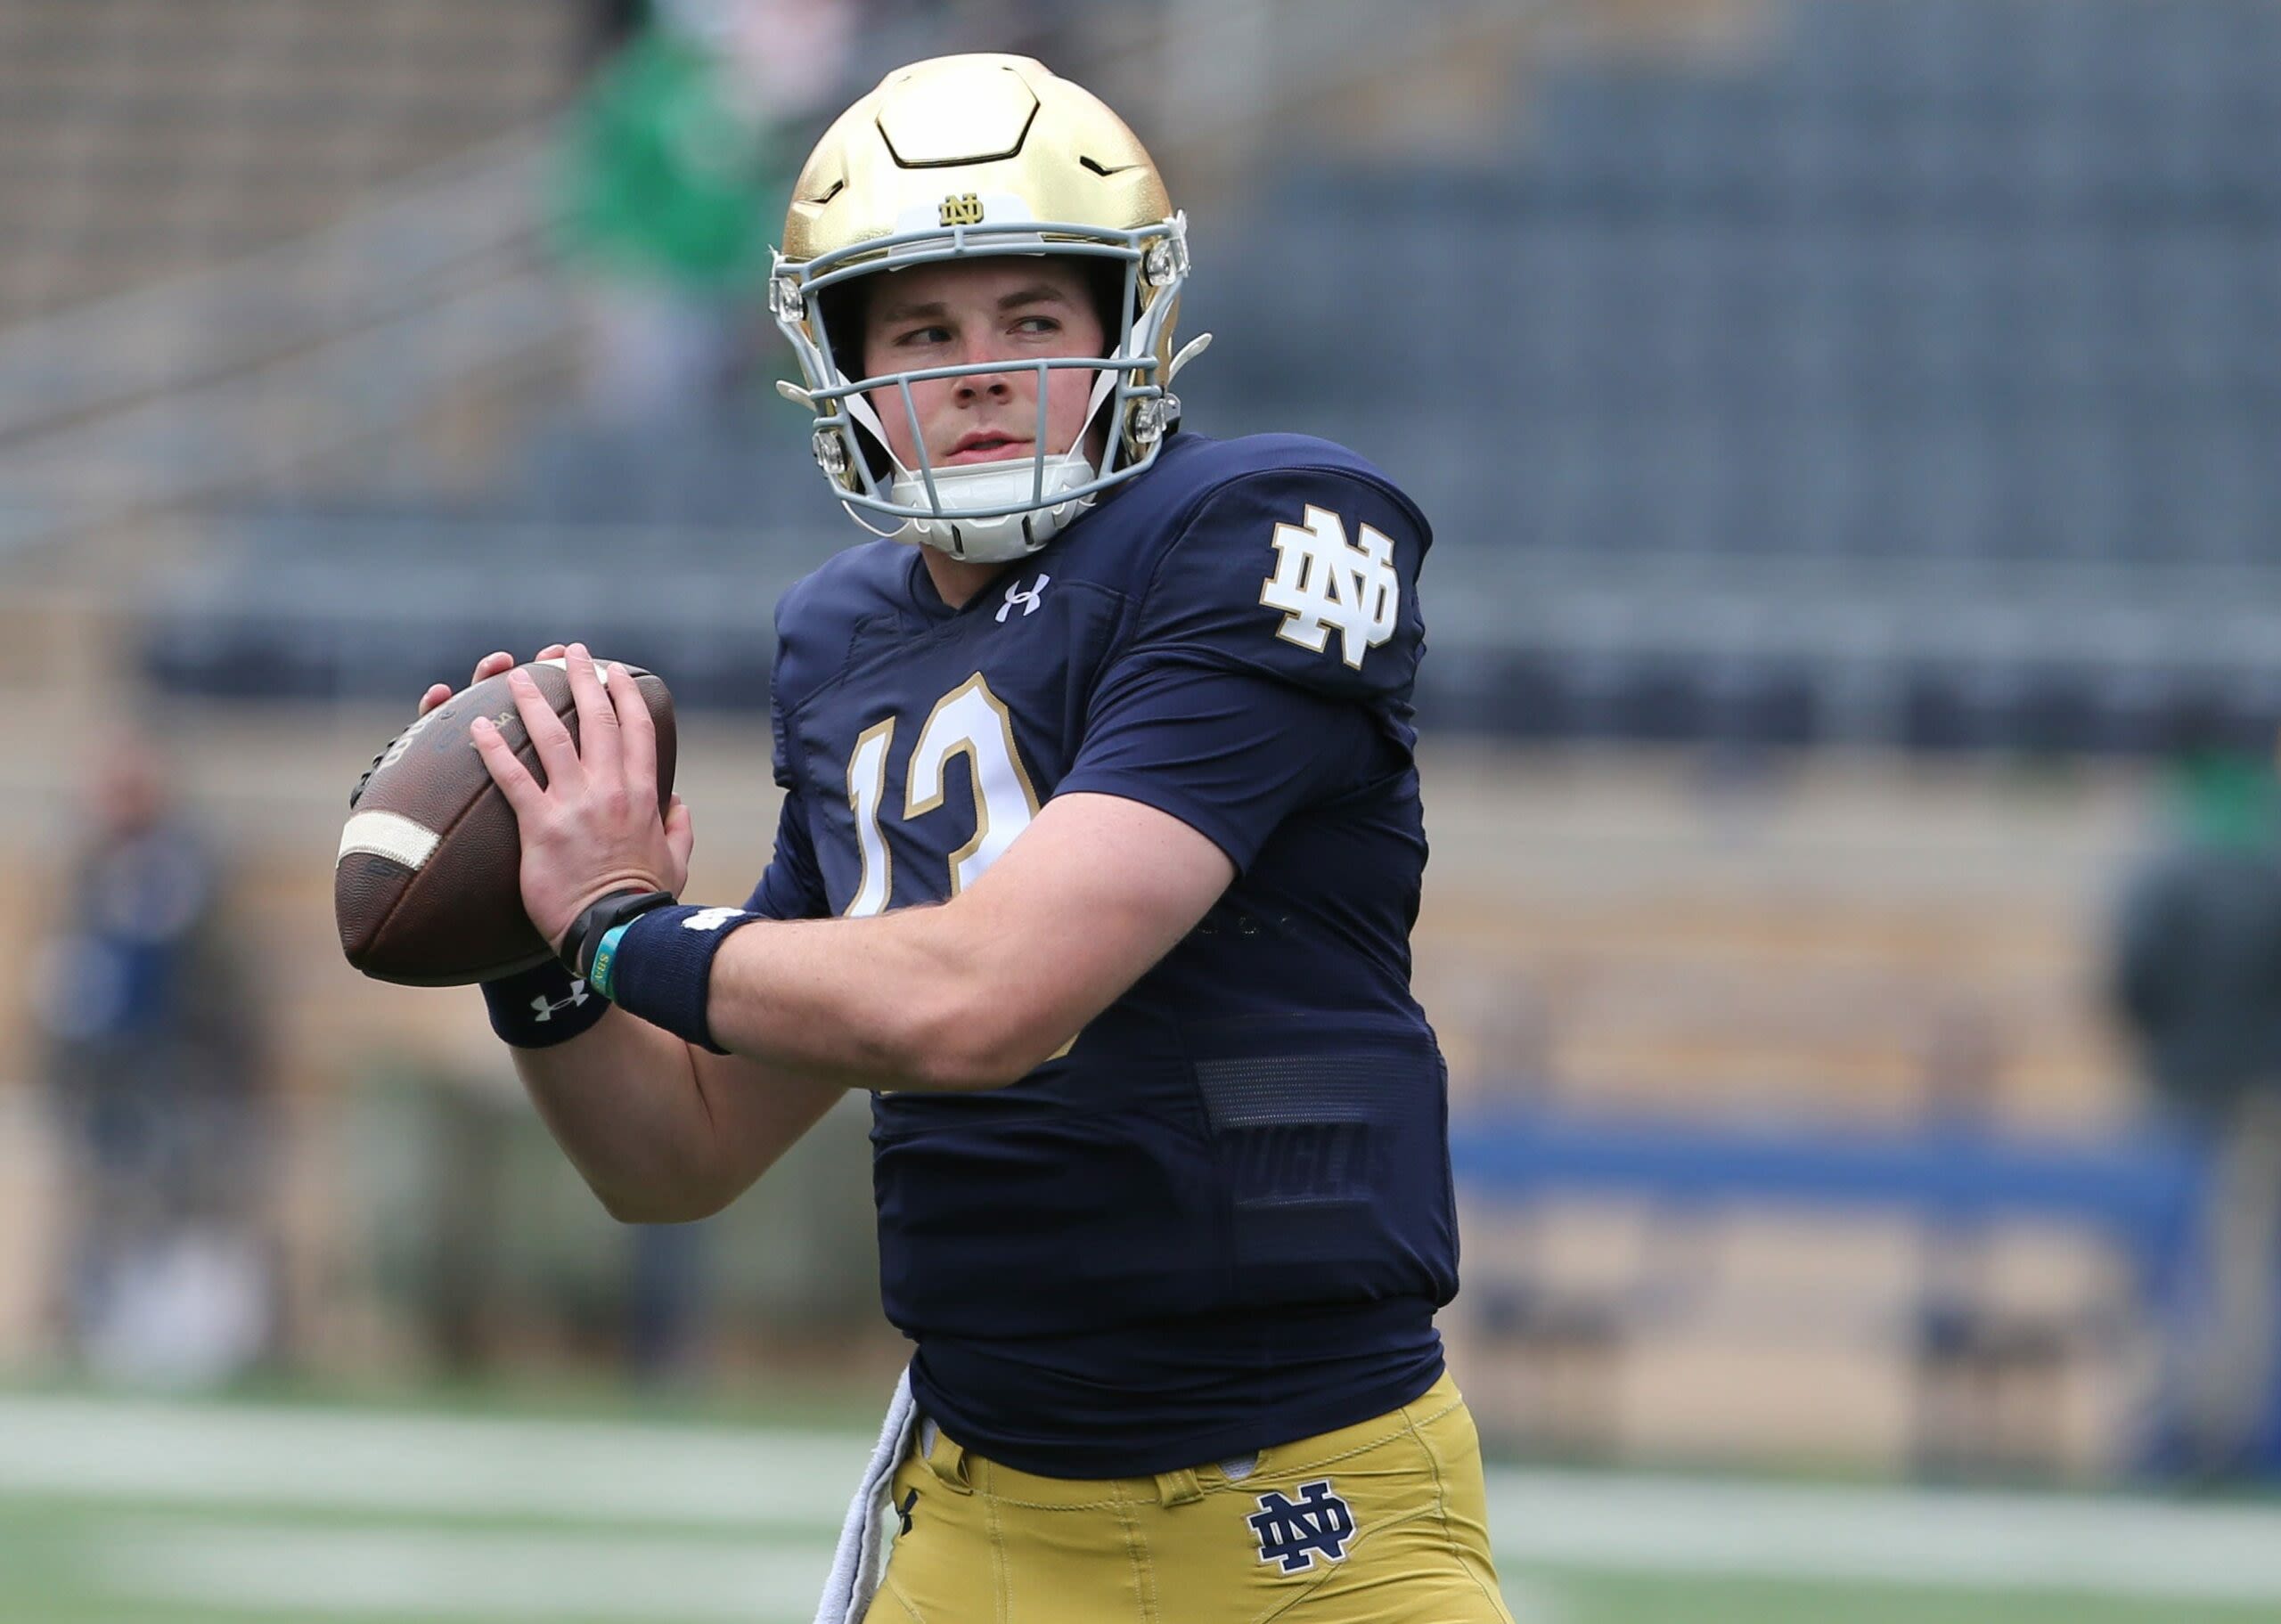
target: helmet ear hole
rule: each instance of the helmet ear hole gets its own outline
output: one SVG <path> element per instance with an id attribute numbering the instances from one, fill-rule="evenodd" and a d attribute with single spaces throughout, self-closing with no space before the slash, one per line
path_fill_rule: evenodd
<path id="1" fill-rule="evenodd" d="M 848 380 L 866 377 L 864 348 L 865 323 L 869 300 L 868 278 L 859 277 L 822 291 L 815 298 L 831 363 Z M 877 434 L 860 420 L 851 418 L 845 432 L 874 482 L 889 481 L 895 470 L 893 459 Z"/>
<path id="2" fill-rule="evenodd" d="M 895 473 L 895 464 L 887 447 L 874 432 L 861 422 L 851 419 L 846 430 L 873 481 L 883 484 L 890 480 Z"/>
<path id="3" fill-rule="evenodd" d="M 821 292 L 816 298 L 833 364 L 850 379 L 866 377 L 864 350 L 865 323 L 869 300 L 866 277 L 857 277 Z"/>
<path id="4" fill-rule="evenodd" d="M 1083 271 L 1090 301 L 1100 324 L 1105 351 L 1115 347 L 1132 320 L 1138 317 L 1137 290 L 1135 308 L 1124 311 L 1125 265 L 1120 261 L 1088 256 L 1078 261 Z"/>

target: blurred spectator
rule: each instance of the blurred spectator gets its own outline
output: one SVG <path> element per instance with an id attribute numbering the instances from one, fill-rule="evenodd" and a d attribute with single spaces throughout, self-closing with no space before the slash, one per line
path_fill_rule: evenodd
<path id="1" fill-rule="evenodd" d="M 2122 1018 L 2140 1045 L 2148 1091 L 2161 1110 L 2211 1152 L 2206 1228 L 2207 1281 L 2186 1324 L 2174 1327 L 2160 1446 L 2170 1465 L 2196 1478 L 2232 1477 L 2252 1465 L 2274 1388 L 2274 1322 L 2281 1287 L 2281 850 L 2277 849 L 2276 781 L 2268 763 L 2195 727 L 2174 763 L 2173 828 L 2165 844 L 2130 879 L 2115 933 L 2114 994 Z"/>
<path id="2" fill-rule="evenodd" d="M 864 8 L 863 46 L 857 77 L 864 88 L 893 67 L 925 55 L 974 51 L 1035 56 L 1058 73 L 1074 72 L 1073 61 L 1084 46 L 1099 45 L 1099 20 L 1087 18 L 1083 8 L 1053 4 L 1051 0 L 870 0 Z"/>
<path id="3" fill-rule="evenodd" d="M 714 1223 L 630 1225 L 632 1256 L 626 1330 L 626 1359 L 632 1375 L 647 1385 L 667 1385 L 691 1380 L 701 1373 L 714 1294 L 707 1265 Z"/>
<path id="4" fill-rule="evenodd" d="M 572 118 L 557 176 L 556 236 L 568 267 L 582 284 L 591 330 L 585 389 L 588 410 L 601 422 L 641 429 L 708 413 L 735 382 L 762 323 L 751 320 L 763 298 L 773 232 L 807 131 L 797 126 L 839 97 L 852 20 L 846 0 L 658 0 L 651 18 L 599 73 Z"/>
<path id="5" fill-rule="evenodd" d="M 608 61 L 622 46 L 637 35 L 649 20 L 651 11 L 650 0 L 581 0 L 584 25 L 579 35 L 580 63 L 582 69 L 592 69 Z"/>
<path id="6" fill-rule="evenodd" d="M 170 802 L 159 759 L 149 740 L 127 736 L 109 745 L 95 771 L 61 919 L 40 955 L 34 1013 L 45 1041 L 45 1082 L 65 1154 L 71 1206 L 61 1271 L 66 1338 L 71 1353 L 101 1374 L 133 1380 L 194 1383 L 228 1378 L 266 1351 L 273 1322 L 273 1269 L 266 1220 L 271 1104 L 257 1001 L 246 963 L 221 911 L 221 873 L 205 838 Z"/>

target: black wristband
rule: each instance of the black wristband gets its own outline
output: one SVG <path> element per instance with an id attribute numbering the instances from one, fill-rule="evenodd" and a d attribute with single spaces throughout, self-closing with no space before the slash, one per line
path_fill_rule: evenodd
<path id="1" fill-rule="evenodd" d="M 602 936 L 610 929 L 656 908 L 671 905 L 676 901 L 671 893 L 657 890 L 644 892 L 627 889 L 607 894 L 580 913 L 564 934 L 558 957 L 560 964 L 575 977 L 586 980 L 591 975 L 594 953 Z"/>
<path id="2" fill-rule="evenodd" d="M 586 1032 L 603 1017 L 610 1007 L 607 1000 L 554 960 L 545 960 L 527 970 L 481 984 L 494 1032 L 511 1047 L 544 1049 Z"/>

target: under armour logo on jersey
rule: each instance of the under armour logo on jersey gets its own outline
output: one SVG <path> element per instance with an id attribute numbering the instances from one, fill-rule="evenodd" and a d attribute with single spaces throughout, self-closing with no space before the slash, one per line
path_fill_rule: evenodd
<path id="1" fill-rule="evenodd" d="M 1041 606 L 1042 594 L 1051 579 L 1051 575 L 1041 573 L 1032 589 L 1026 592 L 1022 592 L 1018 579 L 1008 586 L 1001 608 L 996 613 L 995 619 L 998 624 L 1005 624 L 1011 611 L 1019 606 L 1026 618 Z"/>
<path id="2" fill-rule="evenodd" d="M 535 1021 L 538 1023 L 550 1022 L 557 1013 L 582 1005 L 587 999 L 586 981 L 580 979 L 572 981 L 569 994 L 560 1000 L 551 1000 L 544 994 L 535 996 L 531 1000 Z"/>
<path id="3" fill-rule="evenodd" d="M 745 910 L 729 907 L 712 907 L 699 910 L 682 920 L 682 927 L 686 930 L 703 932 L 716 931 L 730 921 L 744 917 Z"/>
<path id="4" fill-rule="evenodd" d="M 1387 642 L 1398 624 L 1401 588 L 1390 539 L 1367 524 L 1361 527 L 1358 544 L 1349 544 L 1344 522 L 1337 513 L 1308 504 L 1303 526 L 1278 525 L 1271 538 L 1279 555 L 1276 572 L 1265 581 L 1259 600 L 1263 606 L 1286 613 L 1276 635 L 1315 653 L 1324 651 L 1331 631 L 1340 633 L 1344 663 L 1359 670 L 1368 649 Z"/>
<path id="5" fill-rule="evenodd" d="M 1330 1563 L 1344 1560 L 1346 1544 L 1355 1531 L 1348 1503 L 1333 1492 L 1331 1482 L 1327 1478 L 1300 1485 L 1298 1503 L 1272 1489 L 1256 1497 L 1261 1512 L 1246 1519 L 1258 1538 L 1260 1562 L 1279 1562 L 1286 1574 L 1311 1569 L 1318 1554 Z"/>

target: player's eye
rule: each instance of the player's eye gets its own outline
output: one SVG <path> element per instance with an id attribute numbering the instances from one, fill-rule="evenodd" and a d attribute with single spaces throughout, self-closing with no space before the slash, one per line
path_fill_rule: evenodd
<path id="1" fill-rule="evenodd" d="M 951 336 L 947 329 L 939 325 L 928 325 L 910 330 L 898 336 L 894 341 L 897 347 L 908 347 L 937 346 L 948 342 Z"/>
<path id="2" fill-rule="evenodd" d="M 1031 315 L 1021 318 L 1016 324 L 1016 331 L 1030 335 L 1047 335 L 1059 332 L 1062 324 L 1056 318 L 1043 315 Z"/>

